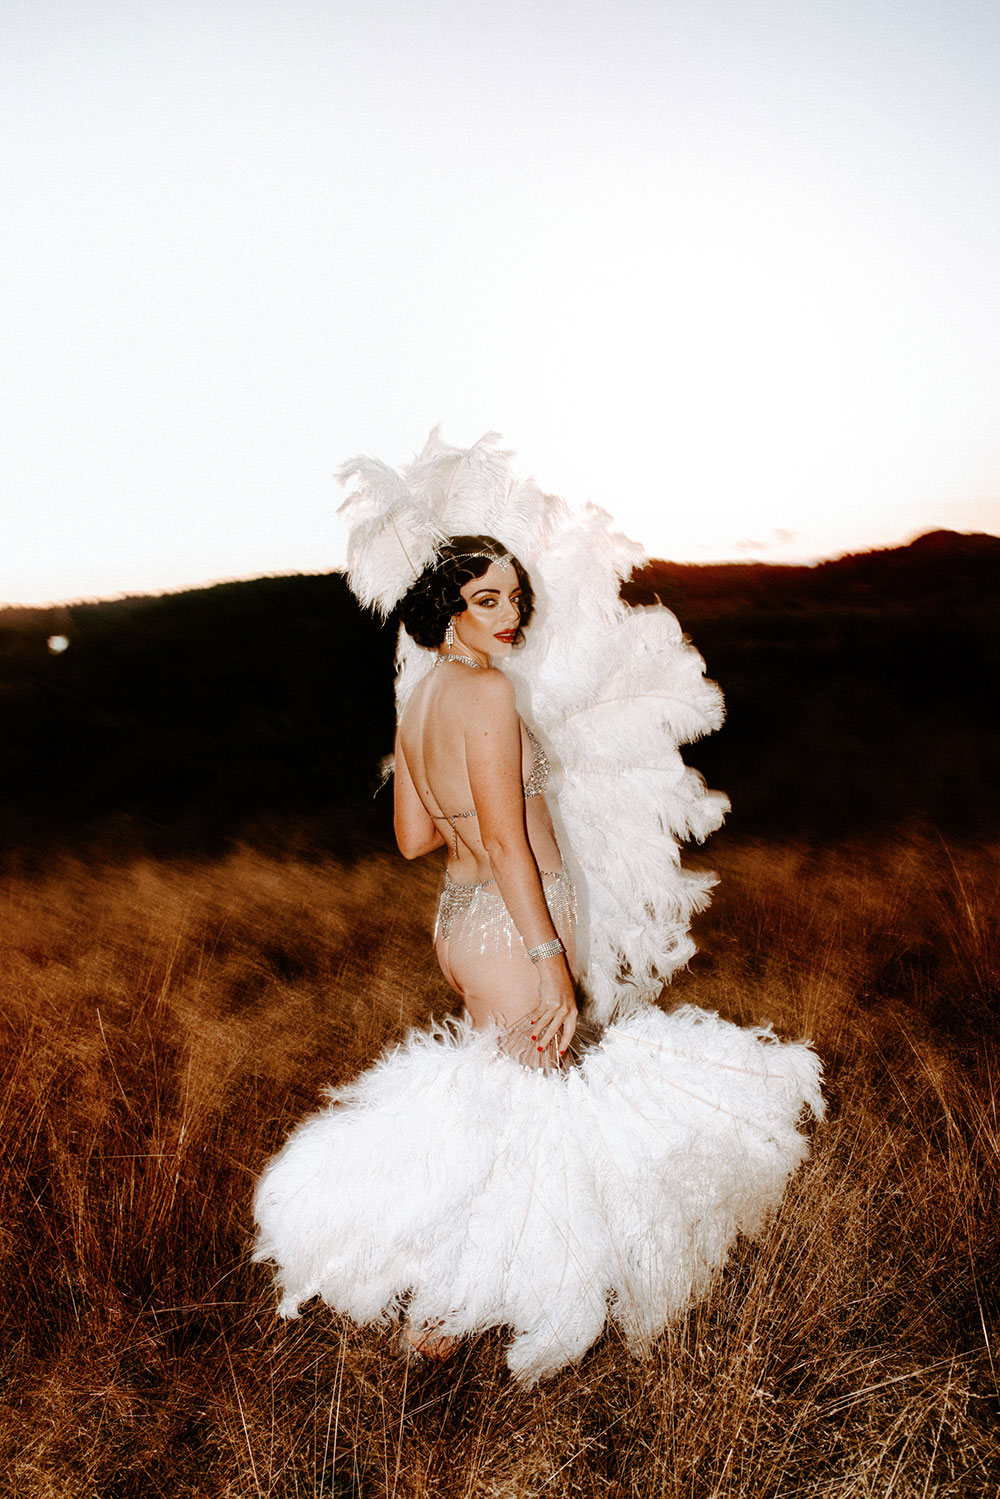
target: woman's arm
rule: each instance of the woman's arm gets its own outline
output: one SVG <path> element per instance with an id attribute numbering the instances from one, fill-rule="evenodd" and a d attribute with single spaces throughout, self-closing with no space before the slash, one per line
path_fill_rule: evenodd
<path id="1" fill-rule="evenodd" d="M 527 835 L 523 789 L 521 728 L 510 681 L 497 670 L 470 675 L 464 707 L 467 766 L 480 835 L 498 890 L 527 950 L 547 942 L 557 935 L 546 903 L 540 875 Z M 537 1039 L 541 1050 L 558 1034 L 560 1050 L 567 1048 L 576 1024 L 575 988 L 564 953 L 554 955 L 539 962 L 539 1007 L 532 1019 L 538 1023 Z"/>
<path id="2" fill-rule="evenodd" d="M 404 858 L 415 859 L 442 845 L 445 839 L 421 801 L 411 776 L 397 732 L 394 753 L 394 830 L 398 847 Z"/>

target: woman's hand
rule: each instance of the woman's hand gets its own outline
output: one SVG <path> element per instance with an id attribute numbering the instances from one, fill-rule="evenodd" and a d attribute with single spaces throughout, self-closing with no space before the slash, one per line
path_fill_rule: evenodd
<path id="1" fill-rule="evenodd" d="M 575 1032 L 577 1021 L 577 1009 L 574 985 L 564 954 L 557 954 L 539 962 L 539 997 L 531 1017 L 533 1039 L 539 1052 L 543 1052 L 554 1041 L 561 1056 L 566 1051 Z"/>

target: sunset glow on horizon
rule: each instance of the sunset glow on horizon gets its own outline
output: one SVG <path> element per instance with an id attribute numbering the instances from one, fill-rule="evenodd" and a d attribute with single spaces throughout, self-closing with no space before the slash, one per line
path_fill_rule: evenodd
<path id="1" fill-rule="evenodd" d="M 679 561 L 804 561 L 903 542 L 928 529 L 1000 532 L 1000 12 L 971 4 L 750 0 L 642 0 L 619 15 L 603 4 L 378 0 L 151 8 L 100 0 L 70 11 L 55 0 L 25 8 L 0 4 L 5 45 L 0 176 L 11 211 L 0 258 L 12 297 L 4 316 L 1 602 L 32 603 L 184 588 L 220 578 L 330 569 L 344 560 L 336 467 L 360 451 L 403 465 L 436 425 L 462 446 L 496 429 L 525 472 L 575 505 L 594 500 L 654 556 Z"/>

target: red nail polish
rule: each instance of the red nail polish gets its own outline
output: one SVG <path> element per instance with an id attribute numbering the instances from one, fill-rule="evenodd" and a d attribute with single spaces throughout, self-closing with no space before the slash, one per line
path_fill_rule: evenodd
<path id="1" fill-rule="evenodd" d="M 544 1048 L 542 1046 L 538 1046 L 537 1049 L 540 1054 L 542 1052 Z"/>
<path id="2" fill-rule="evenodd" d="M 531 1038 L 533 1041 L 537 1041 L 537 1036 L 533 1034 Z"/>

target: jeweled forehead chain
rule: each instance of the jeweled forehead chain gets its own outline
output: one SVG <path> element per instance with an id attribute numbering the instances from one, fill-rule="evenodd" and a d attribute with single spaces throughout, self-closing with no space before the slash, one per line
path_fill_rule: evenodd
<path id="1" fill-rule="evenodd" d="M 473 553 L 452 554 L 446 558 L 439 558 L 437 565 L 460 560 L 472 560 L 480 558 L 496 563 L 506 573 L 514 559 L 512 554 L 508 552 L 498 556 L 491 552 L 481 551 Z"/>

